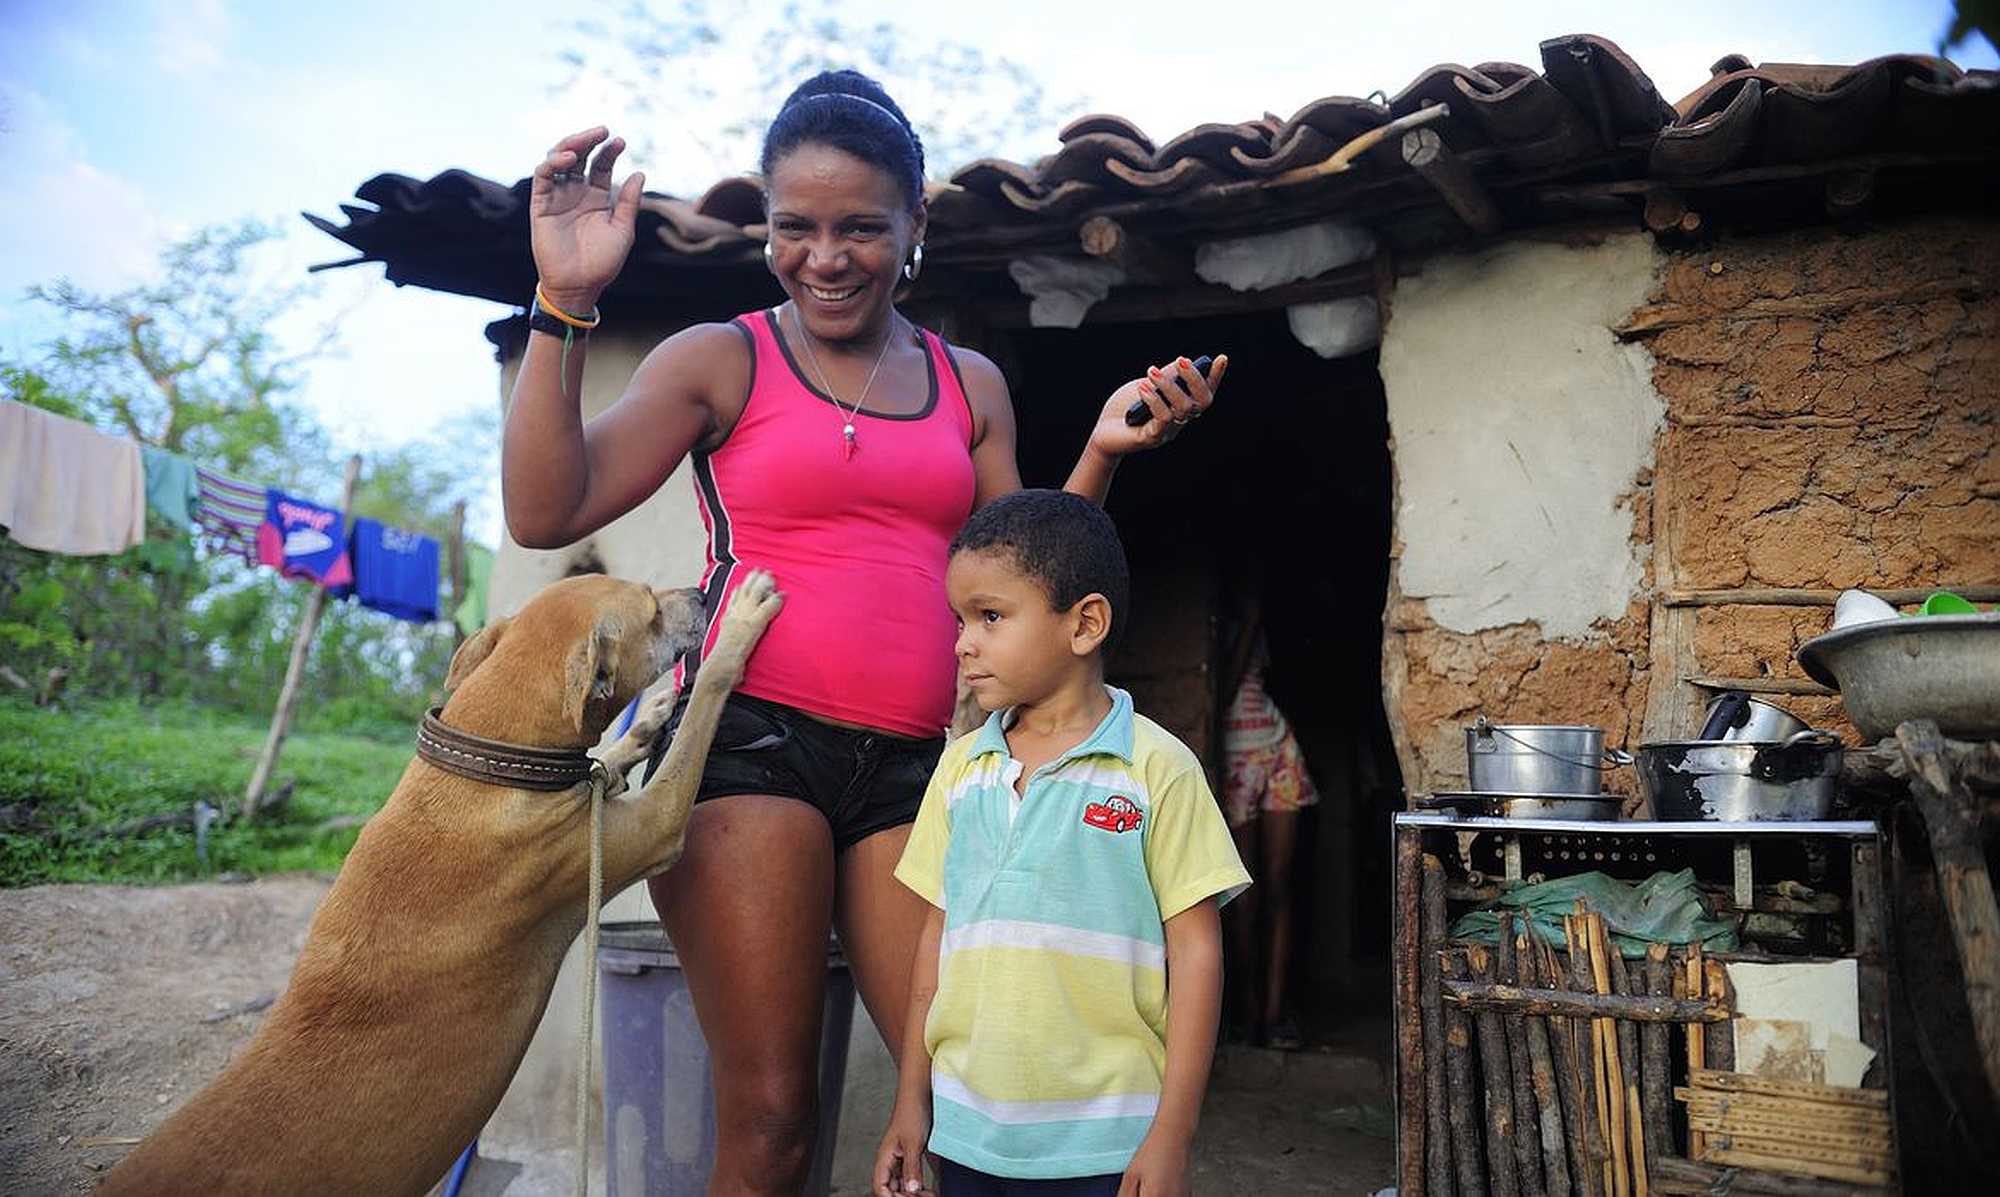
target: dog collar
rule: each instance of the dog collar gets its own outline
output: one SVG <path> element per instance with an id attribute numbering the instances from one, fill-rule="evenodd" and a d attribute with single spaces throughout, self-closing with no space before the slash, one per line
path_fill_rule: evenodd
<path id="1" fill-rule="evenodd" d="M 564 790 L 590 779 L 594 762 L 584 749 L 552 749 L 518 745 L 478 737 L 453 729 L 440 721 L 441 707 L 433 707 L 422 717 L 416 737 L 417 754 L 445 771 L 477 782 L 542 791 Z"/>

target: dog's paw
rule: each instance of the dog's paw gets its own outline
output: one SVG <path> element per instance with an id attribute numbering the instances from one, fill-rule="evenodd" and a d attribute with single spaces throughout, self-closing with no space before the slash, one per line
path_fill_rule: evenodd
<path id="1" fill-rule="evenodd" d="M 650 743 L 665 725 L 672 713 L 678 697 L 678 688 L 669 680 L 661 688 L 643 701 L 635 715 L 627 734 Z"/>
<path id="2" fill-rule="evenodd" d="M 774 577 L 766 571 L 754 570 L 747 574 L 732 594 L 723 621 L 723 633 L 747 637 L 753 642 L 778 614 L 783 605 L 783 596 L 777 589 Z"/>

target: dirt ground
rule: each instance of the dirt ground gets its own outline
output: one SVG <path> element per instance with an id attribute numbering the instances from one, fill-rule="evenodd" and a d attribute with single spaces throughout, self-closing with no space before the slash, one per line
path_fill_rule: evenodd
<path id="1" fill-rule="evenodd" d="M 290 876 L 250 883 L 164 887 L 56 886 L 0 891 L 0 1192 L 24 1197 L 85 1192 L 127 1149 L 223 1067 L 282 988 L 328 880 Z M 1195 1194 L 1308 1193 L 1361 1197 L 1393 1182 L 1382 1066 L 1372 1050 L 1290 1056 L 1236 1049 L 1222 1055 L 1204 1118 L 1194 1174 Z M 570 1192 L 570 1163 L 561 1152 L 522 1154 L 494 1144 L 470 1171 L 464 1192 L 482 1197 L 539 1197 Z M 838 1177 L 835 1193 L 862 1193 L 862 1177 Z M 843 1118 L 842 1140 L 879 1131 Z"/>

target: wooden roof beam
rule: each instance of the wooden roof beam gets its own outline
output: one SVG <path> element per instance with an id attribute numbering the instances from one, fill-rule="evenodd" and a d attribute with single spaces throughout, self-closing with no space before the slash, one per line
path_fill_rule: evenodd
<path id="1" fill-rule="evenodd" d="M 1432 128 L 1418 128 L 1403 134 L 1401 149 L 1404 161 L 1435 189 L 1465 225 L 1478 235 L 1487 236 L 1499 231 L 1504 223 L 1500 212 L 1473 172 L 1444 145 L 1439 134 Z"/>

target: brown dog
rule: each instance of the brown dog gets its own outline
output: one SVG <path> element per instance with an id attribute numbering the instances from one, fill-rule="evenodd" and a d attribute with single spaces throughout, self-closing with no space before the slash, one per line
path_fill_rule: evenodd
<path id="1" fill-rule="evenodd" d="M 108 1175 L 102 1194 L 422 1194 L 440 1178 L 497 1107 L 539 1023 L 567 949 L 585 924 L 589 846 L 589 786 L 540 793 L 468 780 L 417 757 L 379 813 L 368 821 L 317 913 L 289 984 L 257 1034 L 214 1082 L 192 1098 Z M 513 618 L 493 623 L 458 649 L 449 672 L 442 722 L 460 732 L 525 746 L 580 748 L 595 744 L 616 713 L 704 635 L 706 619 L 698 590 L 667 591 L 593 575 L 548 586 Z M 604 893 L 668 869 L 680 856 L 696 787 L 722 706 L 753 647 L 783 603 L 768 574 L 752 573 L 733 596 L 662 768 L 649 784 L 604 806 Z M 638 760 L 670 709 L 671 697 L 648 704 L 634 730 L 603 757 L 614 778 Z"/>

